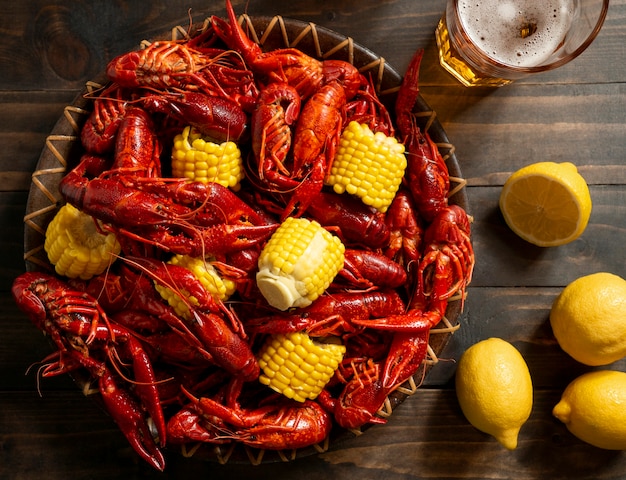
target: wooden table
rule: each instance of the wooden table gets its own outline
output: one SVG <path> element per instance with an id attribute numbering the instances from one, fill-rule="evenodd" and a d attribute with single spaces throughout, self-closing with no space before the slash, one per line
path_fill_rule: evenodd
<path id="1" fill-rule="evenodd" d="M 570 379 L 588 370 L 559 350 L 547 320 L 553 299 L 567 283 L 582 275 L 605 270 L 626 277 L 623 243 L 626 232 L 626 21 L 626 2 L 613 1 L 600 37 L 578 59 L 560 69 L 499 89 L 465 89 L 438 66 L 433 31 L 444 8 L 445 0 L 343 0 L 253 1 L 247 6 L 249 15 L 281 15 L 313 22 L 350 36 L 380 55 L 402 73 L 416 48 L 425 48 L 420 89 L 454 144 L 467 186 L 477 264 L 459 331 L 455 333 L 420 390 L 398 407 L 386 425 L 372 427 L 363 435 L 332 447 L 327 452 L 288 463 L 219 465 L 172 455 L 165 474 L 156 473 L 136 457 L 112 421 L 67 378 L 38 379 L 38 361 L 51 352 L 50 345 L 15 306 L 9 293 L 12 280 L 23 271 L 23 219 L 31 176 L 46 138 L 65 107 L 89 80 L 100 74 L 111 56 L 135 48 L 141 40 L 163 34 L 176 24 L 187 24 L 189 8 L 195 19 L 225 12 L 223 1 L 68 2 L 50 1 L 2 2 L 0 57 L 0 137 L 2 145 L 0 207 L 2 262 L 0 277 L 0 479 L 51 478 L 232 478 L 319 479 L 534 478 L 626 478 L 625 453 L 600 450 L 575 439 L 550 413 Z M 492 438 L 474 429 L 462 416 L 453 387 L 455 361 L 469 345 L 491 336 L 505 338 L 519 349 L 529 365 L 535 388 L 534 408 L 514 451 L 507 451 Z M 569 161 L 577 165 L 590 186 L 594 207 L 587 230 L 579 240 L 560 248 L 538 249 L 516 238 L 503 222 L 497 203 L 502 184 L 511 172 L 528 163 L 542 160 Z M 236 12 L 244 12 L 246 2 L 235 1 Z M 609 367 L 624 370 L 623 360 Z"/>

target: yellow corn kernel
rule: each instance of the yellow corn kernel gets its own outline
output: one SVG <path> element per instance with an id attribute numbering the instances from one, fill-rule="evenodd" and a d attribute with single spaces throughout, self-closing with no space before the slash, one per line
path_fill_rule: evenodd
<path id="1" fill-rule="evenodd" d="M 387 209 L 395 196 L 400 185 L 407 165 L 407 161 L 404 152 L 406 148 L 393 137 L 389 137 L 381 132 L 373 133 L 367 125 L 351 121 L 342 133 L 330 174 L 326 183 L 332 186 L 335 192 L 340 193 L 347 192 L 358 197 L 367 205 L 372 206 L 384 213 Z"/>
<path id="2" fill-rule="evenodd" d="M 259 352 L 258 359 L 262 372 L 259 378 L 260 382 L 291 399 L 302 402 L 308 399 L 315 399 L 327 384 L 343 359 L 346 349 L 344 345 L 340 344 L 337 337 L 330 337 L 314 341 L 305 332 L 294 332 L 292 333 L 271 335 L 266 341 Z"/>
<path id="3" fill-rule="evenodd" d="M 222 278 L 208 260 L 177 254 L 170 259 L 168 263 L 184 267 L 191 271 L 204 287 L 216 300 L 225 301 L 235 292 L 236 286 L 234 282 L 230 279 Z M 155 288 L 174 310 L 180 316 L 187 319 L 191 319 L 191 315 L 188 307 L 184 300 L 175 292 L 171 289 L 155 283 Z M 198 300 L 182 288 L 178 291 L 183 294 L 188 302 L 192 305 L 198 305 Z"/>
<path id="4" fill-rule="evenodd" d="M 96 224 L 94 218 L 69 204 L 65 204 L 59 210 L 46 229 L 44 247 L 49 260 L 59 275 L 87 280 L 101 273 L 114 262 L 122 249 L 114 233 L 103 233 Z"/>
<path id="5" fill-rule="evenodd" d="M 270 305 L 283 311 L 293 307 L 301 307 L 308 306 L 326 290 L 343 266 L 345 248 L 339 238 L 333 235 L 318 223 L 304 218 L 288 217 L 274 233 L 261 252 L 258 263 L 258 271 L 256 277 L 257 284 L 261 292 Z"/>
<path id="6" fill-rule="evenodd" d="M 174 138 L 172 153 L 172 176 L 186 178 L 204 183 L 213 182 L 218 183 L 225 187 L 229 187 L 236 191 L 240 189 L 240 182 L 244 177 L 244 172 L 241 154 L 240 150 L 234 142 L 229 141 L 218 144 L 204 138 L 194 127 L 186 126 L 182 133 Z"/>

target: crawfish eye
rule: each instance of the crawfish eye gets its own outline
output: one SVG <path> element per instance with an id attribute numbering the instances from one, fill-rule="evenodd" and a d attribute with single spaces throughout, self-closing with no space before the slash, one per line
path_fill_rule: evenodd
<path id="1" fill-rule="evenodd" d="M 41 296 L 47 293 L 48 289 L 48 285 L 43 280 L 41 281 L 37 281 L 31 288 L 31 289 L 37 296 Z"/>

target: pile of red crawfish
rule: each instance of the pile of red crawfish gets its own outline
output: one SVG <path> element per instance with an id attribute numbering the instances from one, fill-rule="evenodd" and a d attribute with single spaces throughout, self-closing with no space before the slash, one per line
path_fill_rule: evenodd
<path id="1" fill-rule="evenodd" d="M 166 445 L 241 444 L 267 450 L 296 450 L 325 441 L 334 425 L 355 430 L 366 424 L 385 422 L 377 413 L 388 395 L 413 376 L 426 356 L 430 330 L 443 320 L 450 297 L 464 294 L 474 267 L 469 218 L 463 208 L 448 203 L 450 183 L 447 167 L 434 142 L 417 127 L 413 112 L 419 93 L 417 83 L 421 52 L 415 55 L 399 88 L 393 119 L 375 93 L 371 80 L 349 63 L 339 60 L 317 60 L 292 47 L 265 52 L 244 33 L 228 0 L 228 20 L 212 16 L 207 26 L 185 40 L 156 42 L 113 59 L 106 70 L 110 81 L 93 100 L 93 110 L 81 131 L 83 155 L 58 186 L 65 201 L 97 219 L 104 229 L 117 233 L 123 252 L 105 273 L 87 281 L 71 280 L 40 272 L 28 272 L 16 278 L 12 291 L 17 303 L 58 348 L 44 362 L 43 376 L 85 371 L 101 395 L 104 405 L 137 453 L 158 470 L 166 468 L 162 450 Z M 256 289 L 254 281 L 259 251 L 283 218 L 302 215 L 314 219 L 340 237 L 346 247 L 344 267 L 325 294 L 308 307 L 283 313 L 270 307 Z M 346 194 L 336 194 L 324 186 L 341 128 L 353 119 L 404 143 L 408 163 L 404 182 L 385 214 Z M 347 349 L 344 360 L 325 390 L 315 399 L 300 403 L 277 394 L 258 382 L 259 368 L 255 352 L 268 334 L 305 330 L 311 337 L 339 336 Z M 167 176 L 169 151 L 173 136 L 189 124 L 216 141 L 235 140 L 246 157 L 246 176 L 237 192 L 216 183 L 203 183 Z M 218 272 L 234 281 L 238 292 L 225 303 L 214 299 L 189 270 L 165 262 L 173 253 L 201 257 L 209 255 Z M 156 293 L 155 283 L 190 292 L 199 303 L 190 306 L 192 321 L 184 320 Z"/>

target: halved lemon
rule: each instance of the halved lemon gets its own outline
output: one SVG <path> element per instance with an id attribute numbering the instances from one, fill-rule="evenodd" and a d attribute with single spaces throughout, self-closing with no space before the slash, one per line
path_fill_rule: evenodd
<path id="1" fill-rule="evenodd" d="M 572 163 L 538 162 L 524 167 L 512 174 L 504 184 L 499 201 L 500 208 L 508 226 L 521 238 L 537 246 L 547 247 L 564 245 L 578 238 L 585 231 L 592 209 L 592 203 L 587 183 Z"/>

